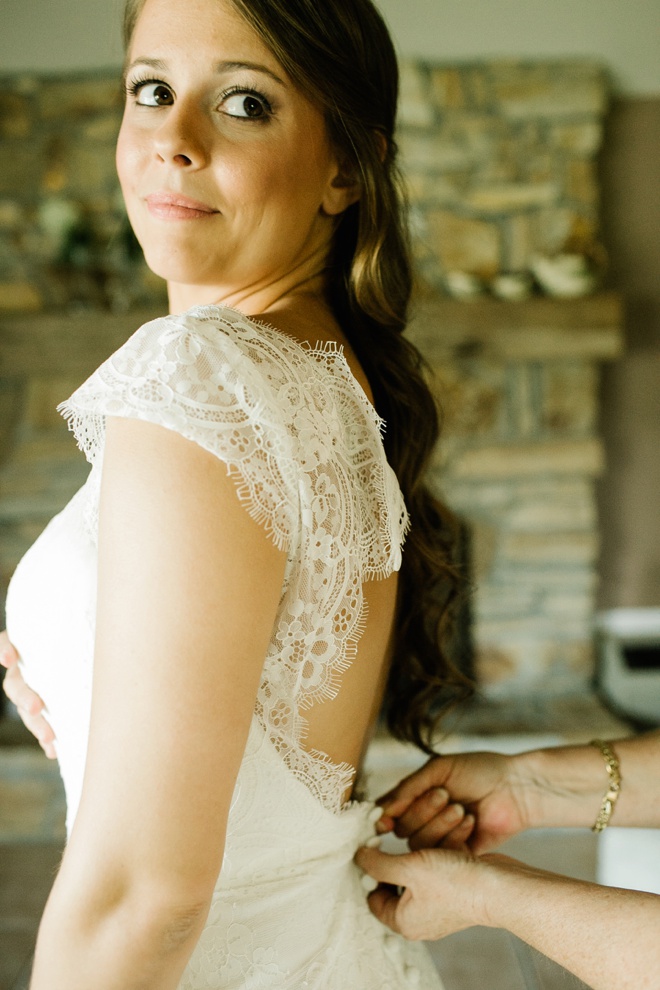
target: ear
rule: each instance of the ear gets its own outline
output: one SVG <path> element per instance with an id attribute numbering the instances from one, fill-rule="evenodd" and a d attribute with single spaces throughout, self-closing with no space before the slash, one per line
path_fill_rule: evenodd
<path id="1" fill-rule="evenodd" d="M 338 165 L 336 172 L 328 184 L 321 206 L 322 213 L 327 216 L 336 216 L 344 212 L 349 206 L 358 201 L 361 195 L 361 187 L 359 181 L 354 173 L 354 169 L 346 163 L 344 166 Z"/>

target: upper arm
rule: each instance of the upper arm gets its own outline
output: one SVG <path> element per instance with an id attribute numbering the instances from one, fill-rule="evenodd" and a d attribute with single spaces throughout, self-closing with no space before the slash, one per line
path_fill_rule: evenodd
<path id="1" fill-rule="evenodd" d="M 223 462 L 196 444 L 163 427 L 128 419 L 108 420 L 100 505 L 98 598 L 91 725 L 83 795 L 70 847 L 81 852 L 81 863 L 98 856 L 118 883 L 133 879 L 171 883 L 192 890 L 211 885 L 221 866 L 227 816 L 282 588 L 285 556 L 242 506 Z"/>

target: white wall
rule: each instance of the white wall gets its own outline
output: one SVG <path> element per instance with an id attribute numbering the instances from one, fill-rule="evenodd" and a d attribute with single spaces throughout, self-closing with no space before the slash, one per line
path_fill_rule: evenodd
<path id="1" fill-rule="evenodd" d="M 486 56 L 543 57 L 582 55 L 598 58 L 611 68 L 618 91 L 633 95 L 660 94 L 660 0 L 377 0 L 391 27 L 401 54 L 448 60 Z M 119 25 L 122 0 L 0 0 L 0 73 L 24 70 L 48 72 L 111 66 L 120 62 Z"/>
<path id="2" fill-rule="evenodd" d="M 595 57 L 610 67 L 617 90 L 630 95 L 660 94 L 660 0 L 377 0 L 402 54 L 449 60 L 487 56 L 506 57 L 560 57 L 570 55 Z"/>

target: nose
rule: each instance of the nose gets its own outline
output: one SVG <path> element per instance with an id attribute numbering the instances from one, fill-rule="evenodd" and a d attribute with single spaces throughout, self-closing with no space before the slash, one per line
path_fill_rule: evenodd
<path id="1" fill-rule="evenodd" d="M 192 107 L 180 101 L 173 106 L 163 116 L 162 122 L 154 135 L 154 150 L 156 155 L 162 162 L 190 170 L 197 170 L 204 167 L 209 162 L 209 152 L 208 143 L 205 139 L 205 123 Z"/>

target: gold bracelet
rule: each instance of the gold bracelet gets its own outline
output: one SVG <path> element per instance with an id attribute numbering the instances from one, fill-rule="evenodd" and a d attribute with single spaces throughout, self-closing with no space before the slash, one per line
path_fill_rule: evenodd
<path id="1" fill-rule="evenodd" d="M 595 833 L 601 833 L 608 825 L 621 790 L 622 782 L 619 762 L 611 746 L 605 742 L 597 739 L 592 740 L 590 744 L 599 750 L 604 758 L 609 779 L 609 786 L 604 796 L 595 822 L 591 830 Z"/>

